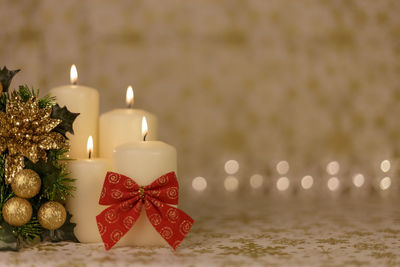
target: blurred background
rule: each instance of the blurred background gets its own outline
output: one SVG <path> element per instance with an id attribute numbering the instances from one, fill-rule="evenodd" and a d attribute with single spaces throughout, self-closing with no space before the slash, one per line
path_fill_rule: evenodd
<path id="1" fill-rule="evenodd" d="M 264 1 L 260 0 L 242 1 L 227 0 L 223 1 L 146 0 L 138 1 L 75 0 L 65 1 L 35 0 L 1 0 L 0 5 L 0 64 L 12 69 L 21 68 L 22 72 L 16 77 L 13 85 L 26 83 L 40 89 L 43 94 L 53 87 L 69 83 L 69 70 L 72 63 L 77 65 L 80 83 L 99 89 L 101 97 L 101 112 L 124 106 L 126 86 L 132 85 L 135 91 L 135 106 L 155 113 L 159 119 L 159 139 L 178 147 L 180 169 L 185 186 L 205 190 L 205 182 L 218 188 L 234 191 L 238 188 L 268 188 L 288 188 L 293 185 L 322 184 L 330 190 L 337 187 L 339 181 L 343 184 L 356 185 L 355 176 L 381 189 L 395 181 L 382 184 L 382 180 L 395 164 L 399 154 L 400 70 L 400 1 L 328 1 Z"/>

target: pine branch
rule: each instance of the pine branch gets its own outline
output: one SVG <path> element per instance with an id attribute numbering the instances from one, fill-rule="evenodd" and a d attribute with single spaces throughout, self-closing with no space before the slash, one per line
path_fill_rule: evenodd
<path id="1" fill-rule="evenodd" d="M 32 240 L 36 238 L 39 238 L 43 232 L 43 229 L 40 224 L 36 217 L 32 217 L 32 218 L 29 222 L 22 226 L 16 227 L 13 230 L 14 234 L 15 234 L 20 237 L 24 240 Z"/>
<path id="2" fill-rule="evenodd" d="M 27 101 L 31 98 L 33 97 L 35 98 L 39 98 L 39 89 L 35 90 L 32 86 L 32 88 L 30 88 L 26 85 L 22 85 L 18 87 L 20 88 L 19 89 L 16 93 L 16 91 L 12 92 L 12 94 L 15 93 L 19 94 L 21 98 L 25 101 Z M 52 106 L 55 105 L 55 97 L 53 97 L 49 95 L 45 95 L 45 96 L 41 98 L 38 100 L 39 104 L 39 108 L 43 108 L 48 106 Z"/>

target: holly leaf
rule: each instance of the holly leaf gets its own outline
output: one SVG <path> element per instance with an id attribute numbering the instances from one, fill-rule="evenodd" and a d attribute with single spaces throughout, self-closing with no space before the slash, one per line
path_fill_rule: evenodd
<path id="1" fill-rule="evenodd" d="M 4 65 L 3 69 L 0 69 L 0 81 L 2 89 L 2 92 L 8 92 L 9 87 L 12 79 L 16 73 L 17 73 L 21 70 L 8 70 Z"/>
<path id="2" fill-rule="evenodd" d="M 68 110 L 65 105 L 62 109 L 58 104 L 57 104 L 52 107 L 52 109 L 51 118 L 58 119 L 62 120 L 62 121 L 53 131 L 57 132 L 61 134 L 66 138 L 66 133 L 69 132 L 74 135 L 73 124 L 73 123 L 78 115 L 80 115 L 80 113 L 73 113 Z"/>
<path id="3" fill-rule="evenodd" d="M 65 222 L 64 225 L 57 229 L 53 231 L 47 230 L 44 231 L 41 238 L 43 242 L 43 240 L 49 240 L 52 242 L 59 242 L 66 241 L 79 242 L 79 241 L 74 234 L 74 229 L 76 225 L 76 224 L 71 222 L 70 220 L 72 216 L 68 211 L 67 213 L 67 217 Z"/>
<path id="4" fill-rule="evenodd" d="M 12 231 L 12 227 L 8 225 L 4 220 L 0 225 L 0 250 L 3 251 L 18 251 L 18 242 L 16 237 L 13 233 Z"/>

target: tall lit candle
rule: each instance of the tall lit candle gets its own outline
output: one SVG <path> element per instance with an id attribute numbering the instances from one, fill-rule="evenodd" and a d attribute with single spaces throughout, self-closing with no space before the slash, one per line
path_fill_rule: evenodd
<path id="1" fill-rule="evenodd" d="M 76 113 L 80 113 L 74 123 L 74 134 L 72 135 L 68 133 L 66 134 L 70 141 L 70 149 L 69 156 L 72 158 L 86 158 L 86 151 L 85 149 L 87 140 L 89 136 L 93 136 L 94 145 L 97 145 L 97 141 L 99 106 L 99 95 L 96 89 L 87 86 L 77 85 L 78 79 L 78 74 L 75 65 L 72 65 L 70 75 L 71 84 L 54 88 L 50 90 L 50 95 L 57 97 L 57 103 L 61 106 L 67 106 L 70 111 Z"/>
<path id="2" fill-rule="evenodd" d="M 121 144 L 141 141 L 142 137 L 141 130 L 141 120 L 144 115 L 148 120 L 149 126 L 152 130 L 147 137 L 148 140 L 153 140 L 157 139 L 157 120 L 156 116 L 149 112 L 139 109 L 133 109 L 134 99 L 133 87 L 129 86 L 126 95 L 126 100 L 127 108 L 123 109 L 116 109 L 109 112 L 105 113 L 100 116 L 99 138 L 100 142 L 100 156 L 104 158 L 112 158 L 114 148 Z"/>
<path id="3" fill-rule="evenodd" d="M 133 179 L 141 186 L 145 186 L 150 184 L 159 177 L 171 171 L 177 172 L 177 156 L 176 149 L 172 146 L 160 141 L 147 141 L 148 134 L 151 133 L 147 129 L 147 122 L 143 116 L 142 123 L 142 127 L 141 141 L 132 143 L 124 144 L 116 148 L 113 156 L 115 172 L 120 173 Z M 143 209 L 139 218 L 135 223 L 131 230 L 117 243 L 117 246 L 138 245 L 166 245 L 167 243 L 154 228 L 147 218 L 145 209 Z"/>
<path id="4" fill-rule="evenodd" d="M 96 216 L 105 208 L 98 204 L 105 176 L 111 165 L 107 160 L 97 158 L 95 159 L 92 158 L 93 150 L 93 140 L 90 135 L 87 142 L 87 159 L 80 159 L 71 161 L 68 166 L 72 178 L 76 179 L 74 183 L 76 190 L 73 194 L 74 196 L 69 198 L 67 201 L 67 207 L 73 216 L 70 220 L 77 225 L 75 226 L 74 232 L 79 241 L 83 243 L 88 243 L 103 242 L 97 228 Z"/>

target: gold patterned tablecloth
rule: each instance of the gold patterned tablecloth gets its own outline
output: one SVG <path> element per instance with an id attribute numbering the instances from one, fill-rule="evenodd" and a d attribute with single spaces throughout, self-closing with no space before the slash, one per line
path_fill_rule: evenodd
<path id="1" fill-rule="evenodd" d="M 192 230 L 176 252 L 166 247 L 143 248 L 135 247 L 117 248 L 107 252 L 103 248 L 102 244 L 84 244 L 64 242 L 60 243 L 46 243 L 23 249 L 19 252 L 0 252 L 0 266 L 114 266 L 207 266 L 292 266 L 296 265 L 311 266 L 400 266 L 400 212 L 398 199 L 384 199 L 377 196 L 363 199 L 353 199 L 346 197 L 336 199 L 268 198 L 255 198 L 207 201 L 200 199 L 183 206 L 196 220 Z"/>

